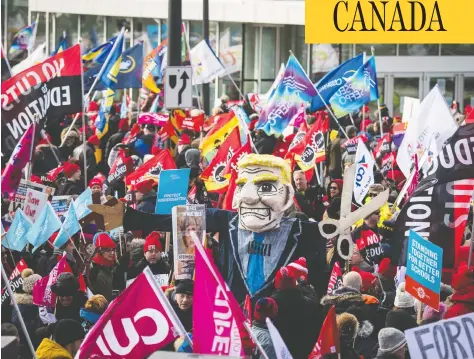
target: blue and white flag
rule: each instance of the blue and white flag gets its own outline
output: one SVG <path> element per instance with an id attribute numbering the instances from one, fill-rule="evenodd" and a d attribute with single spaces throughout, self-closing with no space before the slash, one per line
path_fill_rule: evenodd
<path id="1" fill-rule="evenodd" d="M 378 89 L 375 63 L 375 59 L 372 55 L 367 62 L 360 68 L 358 70 L 354 76 L 350 78 L 348 82 L 337 90 L 331 98 L 329 102 L 331 105 L 335 116 L 339 118 L 357 111 L 367 103 L 378 99 Z"/>
<path id="2" fill-rule="evenodd" d="M 363 200 L 368 192 L 371 185 L 374 184 L 374 177 L 373 170 L 375 163 L 375 161 L 372 155 L 363 141 L 359 137 L 355 160 L 356 166 L 356 175 L 354 181 L 354 196 L 355 200 L 358 204 L 363 205 Z"/>
<path id="3" fill-rule="evenodd" d="M 89 186 L 85 191 L 80 194 L 73 203 L 74 203 L 75 210 L 78 221 L 82 219 L 86 216 L 93 212 L 87 206 L 93 204 L 92 197 L 92 192 Z"/>
<path id="4" fill-rule="evenodd" d="M 315 86 L 317 90 L 326 103 L 328 104 L 330 99 L 338 89 L 344 85 L 357 71 L 364 63 L 364 55 L 361 54 L 345 62 L 324 76 Z M 311 106 L 311 113 L 325 106 L 318 94 L 313 99 Z"/>
<path id="5" fill-rule="evenodd" d="M 53 244 L 56 248 L 60 248 L 75 234 L 81 229 L 76 213 L 75 208 L 73 203 L 71 202 L 67 213 L 65 219 L 59 232 Z"/>
<path id="6" fill-rule="evenodd" d="M 54 232 L 58 231 L 61 227 L 61 223 L 50 203 L 51 202 L 47 202 L 42 211 L 40 215 L 35 222 L 31 228 L 27 237 L 29 242 L 34 246 L 32 253 L 34 252 L 44 243 L 49 239 Z"/>
<path id="7" fill-rule="evenodd" d="M 193 76 L 192 83 L 196 85 L 198 84 L 207 83 L 211 82 L 217 76 L 225 75 L 226 71 L 219 59 L 206 41 L 202 39 L 190 52 L 190 59 L 193 71 Z"/>
<path id="8" fill-rule="evenodd" d="M 269 135 L 281 136 L 290 121 L 300 109 L 302 105 L 306 108 L 311 102 L 314 96 L 316 96 L 316 91 L 313 85 L 298 61 L 292 54 L 289 59 L 286 65 L 285 71 L 279 83 L 271 95 L 265 108 L 261 113 L 255 128 L 263 130 Z"/>
<path id="9" fill-rule="evenodd" d="M 25 215 L 21 209 L 18 209 L 15 214 L 14 219 L 3 240 L 2 241 L 2 245 L 6 248 L 17 251 L 22 251 L 28 242 L 27 235 L 32 227 L 32 223 Z"/>

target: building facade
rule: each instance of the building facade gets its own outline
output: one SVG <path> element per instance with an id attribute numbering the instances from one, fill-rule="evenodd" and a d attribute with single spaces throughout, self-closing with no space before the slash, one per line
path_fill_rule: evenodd
<path id="1" fill-rule="evenodd" d="M 323 76 L 325 72 L 360 52 L 371 55 L 371 45 L 337 44 L 304 44 L 304 0 L 209 0 L 210 36 L 211 45 L 229 70 L 229 74 L 244 93 L 250 92 L 263 93 L 269 89 L 282 63 L 287 61 L 290 51 L 296 56 L 314 82 Z M 65 33 L 70 44 L 80 41 L 84 51 L 118 33 L 123 25 L 127 28 L 127 47 L 143 40 L 147 51 L 157 46 L 167 35 L 168 0 L 2 0 L 2 42 L 5 48 L 9 47 L 13 35 L 18 29 L 35 20 L 39 20 L 36 45 L 46 42 L 48 52 L 52 51 Z M 448 102 L 459 101 L 462 110 L 468 104 L 474 107 L 474 45 L 455 44 L 451 45 L 429 44 L 410 45 L 404 44 L 373 44 L 376 60 L 379 90 L 383 102 L 387 105 L 393 115 L 400 114 L 404 96 L 423 98 L 435 84 L 439 85 Z M 191 48 L 202 39 L 202 0 L 182 0 L 182 14 L 186 29 L 185 36 Z M 216 98 L 225 93 L 232 99 L 238 100 L 239 94 L 228 77 L 223 77 L 211 84 L 211 97 Z"/>

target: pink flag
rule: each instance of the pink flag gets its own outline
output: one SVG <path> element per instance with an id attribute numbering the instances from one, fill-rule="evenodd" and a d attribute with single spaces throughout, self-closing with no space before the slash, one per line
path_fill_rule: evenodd
<path id="1" fill-rule="evenodd" d="M 419 174 L 418 161 L 418 157 L 416 154 L 414 157 L 414 172 L 415 170 L 414 176 L 407 190 L 406 195 L 406 199 L 408 199 L 412 194 L 415 190 L 418 185 L 419 181 Z"/>
<path id="2" fill-rule="evenodd" d="M 200 310 L 193 310 L 193 340 L 194 344 L 193 349 L 194 353 L 205 354 L 211 354 L 223 356 L 241 357 L 245 357 L 244 348 L 242 344 L 241 333 L 245 332 L 243 324 L 246 319 L 236 300 L 212 261 L 208 257 L 202 245 L 196 237 L 195 243 L 197 250 L 195 254 L 195 282 L 193 302 L 193 307 Z"/>
<path id="3" fill-rule="evenodd" d="M 80 359 L 99 358 L 103 359 L 110 358 L 142 359 L 171 343 L 178 337 L 178 333 L 184 334 L 184 329 L 179 321 L 175 320 L 176 316 L 163 294 L 154 280 L 153 275 L 148 266 L 125 291 L 113 301 L 88 334 L 75 358 Z"/>
<path id="4" fill-rule="evenodd" d="M 5 169 L 2 174 L 1 181 L 1 186 L 2 194 L 6 197 L 13 199 L 19 184 L 22 177 L 22 171 L 29 161 L 31 152 L 31 147 L 33 144 L 33 126 L 30 125 L 16 146 Z"/>
<path id="5" fill-rule="evenodd" d="M 33 304 L 41 306 L 55 307 L 56 303 L 56 294 L 52 292 L 51 287 L 56 282 L 57 278 L 60 274 L 64 272 L 68 272 L 67 267 L 69 267 L 66 260 L 66 256 L 63 256 L 56 265 L 51 271 L 49 275 L 44 277 L 40 280 L 35 283 L 33 289 Z"/>
<path id="6" fill-rule="evenodd" d="M 293 126 L 298 128 L 304 123 L 306 123 L 306 110 L 304 104 L 302 104 L 295 115 L 293 117 L 290 121 L 288 126 Z"/>
<path id="7" fill-rule="evenodd" d="M 338 289 L 342 287 L 342 272 L 340 267 L 339 262 L 335 262 L 330 277 L 328 285 L 327 294 L 332 294 L 334 290 Z"/>

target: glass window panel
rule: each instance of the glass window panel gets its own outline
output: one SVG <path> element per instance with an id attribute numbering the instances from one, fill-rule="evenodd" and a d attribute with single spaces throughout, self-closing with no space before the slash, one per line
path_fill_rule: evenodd
<path id="1" fill-rule="evenodd" d="M 244 75 L 245 79 L 257 79 L 259 72 L 259 53 L 260 27 L 247 24 L 245 27 L 245 42 L 244 61 L 245 65 L 244 70 Z"/>
<path id="2" fill-rule="evenodd" d="M 107 39 L 112 38 L 110 37 L 117 36 L 120 32 L 122 27 L 124 27 L 128 30 L 125 35 L 125 46 L 126 48 L 130 47 L 130 41 L 131 37 L 130 30 L 131 19 L 129 18 L 113 17 L 107 17 L 107 31 L 106 29 L 107 35 Z"/>
<path id="3" fill-rule="evenodd" d="M 201 21 L 189 21 L 189 35 L 188 33 L 189 38 L 189 42 L 190 48 L 194 48 L 203 38 L 203 22 Z"/>
<path id="4" fill-rule="evenodd" d="M 439 52 L 439 44 L 399 44 L 399 55 L 402 56 L 438 56 Z"/>
<path id="5" fill-rule="evenodd" d="M 7 3 L 7 17 L 8 15 L 7 24 L 7 49 L 9 49 L 11 45 L 11 42 L 15 34 L 22 28 L 28 25 L 28 1 L 26 0 L 13 1 L 9 0 Z M 2 26 L 4 20 L 2 12 Z M 3 33 L 3 27 L 2 30 Z"/>
<path id="6" fill-rule="evenodd" d="M 441 47 L 441 55 L 454 56 L 474 56 L 474 44 L 442 44 Z"/>
<path id="7" fill-rule="evenodd" d="M 323 44 L 313 44 L 311 48 L 312 55 L 311 74 L 312 72 L 313 81 L 322 77 L 326 73 L 330 71 L 339 65 L 339 45 Z"/>
<path id="8" fill-rule="evenodd" d="M 219 82 L 219 90 L 218 97 L 220 97 L 224 94 L 228 96 L 230 100 L 235 101 L 240 99 L 240 95 L 238 91 L 232 82 L 227 78 L 221 78 Z M 241 87 L 241 84 L 239 80 L 234 80 L 237 86 Z M 251 83 L 251 86 L 253 86 L 253 83 Z"/>
<path id="9" fill-rule="evenodd" d="M 242 25 L 237 23 L 220 23 L 219 42 L 219 56 L 221 61 L 226 68 L 228 73 L 236 80 L 240 78 L 240 73 L 242 69 Z"/>
<path id="10" fill-rule="evenodd" d="M 83 53 L 105 42 L 104 36 L 105 16 L 85 15 L 81 15 L 81 33 L 80 35 L 82 39 L 81 46 Z"/>
<path id="11" fill-rule="evenodd" d="M 276 50 L 276 28 L 272 27 L 263 27 L 262 40 L 262 56 L 261 60 L 262 64 L 261 69 L 261 79 L 274 79 L 276 75 L 277 71 L 276 56 L 275 58 Z"/>
<path id="12" fill-rule="evenodd" d="M 256 80 L 247 80 L 249 81 L 244 81 L 243 92 L 244 94 L 251 93 L 251 92 L 254 93 L 258 91 L 258 81 Z"/>
<path id="13" fill-rule="evenodd" d="M 143 41 L 144 47 L 144 53 L 147 54 L 151 52 L 155 48 L 160 44 L 159 35 L 159 23 L 153 19 L 143 18 L 133 18 L 134 35 L 133 33 L 134 44 L 136 44 L 140 41 Z"/>
<path id="14" fill-rule="evenodd" d="M 473 109 L 474 107 L 474 77 L 465 77 L 464 80 L 464 87 L 463 104 L 464 108 L 468 105 L 470 105 Z M 467 113 L 465 113 L 465 115 L 470 115 Z"/>
<path id="15" fill-rule="evenodd" d="M 384 105 L 384 94 L 385 82 L 385 78 L 377 78 L 378 88 L 380 103 Z M 371 119 L 374 119 L 374 112 L 378 109 L 378 105 L 377 101 L 372 101 L 367 104 L 369 106 Z"/>
<path id="16" fill-rule="evenodd" d="M 53 26 L 53 20 L 54 14 L 49 14 L 49 20 L 48 20 L 50 25 L 49 26 L 49 50 L 52 51 L 55 47 L 56 40 L 55 38 Z"/>
<path id="17" fill-rule="evenodd" d="M 429 89 L 432 89 L 437 83 L 438 85 L 440 90 L 445 99 L 450 106 L 454 98 L 455 84 L 455 78 L 454 76 L 452 77 L 430 77 L 430 80 Z"/>
<path id="18" fill-rule="evenodd" d="M 394 91 L 393 102 L 393 116 L 401 116 L 402 110 L 402 97 L 407 96 L 415 98 L 419 98 L 419 85 L 420 81 L 418 77 L 414 78 L 394 78 L 394 86 L 393 93 Z"/>
<path id="19" fill-rule="evenodd" d="M 375 55 L 380 56 L 395 56 L 396 54 L 396 44 L 378 44 L 374 45 L 366 44 L 360 44 L 356 45 L 356 53 L 358 54 L 362 52 L 366 52 L 366 53 L 369 57 L 371 54 L 371 46 L 373 46 L 374 47 Z"/>
<path id="20" fill-rule="evenodd" d="M 79 15 L 75 14 L 54 14 L 56 23 L 56 30 L 55 48 L 63 38 L 64 31 L 68 41 L 69 46 L 76 44 L 79 38 L 78 29 L 78 25 Z"/>
<path id="21" fill-rule="evenodd" d="M 291 50 L 300 63 L 303 68 L 306 72 L 307 64 L 307 57 L 308 53 L 307 46 L 304 40 L 304 26 L 286 25 L 280 28 L 280 63 L 286 64 L 290 53 L 288 52 Z"/>
<path id="22" fill-rule="evenodd" d="M 38 13 L 39 12 L 33 12 L 32 11 L 31 16 L 32 21 L 34 21 L 38 18 L 38 27 L 37 29 L 35 42 L 33 48 L 34 49 L 38 47 L 40 45 L 47 41 L 46 30 L 46 13 L 42 12 Z"/>

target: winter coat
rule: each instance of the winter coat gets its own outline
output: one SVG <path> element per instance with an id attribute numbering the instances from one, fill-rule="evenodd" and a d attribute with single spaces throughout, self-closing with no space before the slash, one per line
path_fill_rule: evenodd
<path id="1" fill-rule="evenodd" d="M 45 145 L 38 145 L 35 151 L 40 153 L 40 157 L 35 161 L 34 168 L 35 173 L 42 175 L 46 175 L 50 171 L 58 166 L 58 159 L 62 164 L 63 160 L 62 155 L 57 147 L 53 145 L 51 147 L 47 144 Z"/>
<path id="2" fill-rule="evenodd" d="M 327 159 L 328 173 L 332 179 L 337 178 L 342 178 L 342 161 L 341 142 L 340 138 L 337 138 L 329 144 L 328 149 L 328 161 Z"/>
<path id="3" fill-rule="evenodd" d="M 444 319 L 447 319 L 466 314 L 474 312 L 474 283 L 461 290 L 458 290 L 452 295 L 451 300 L 454 304 L 448 308 L 444 316 Z"/>
<path id="4" fill-rule="evenodd" d="M 273 136 L 268 136 L 265 132 L 261 131 L 256 137 L 254 143 L 258 153 L 261 154 L 265 154 L 272 155 L 274 151 L 276 143 L 276 138 Z"/>
<path id="5" fill-rule="evenodd" d="M 37 359 L 72 359 L 71 354 L 63 347 L 57 343 L 45 337 L 36 351 Z"/>
<path id="6" fill-rule="evenodd" d="M 123 139 L 125 136 L 126 132 L 124 132 L 120 131 L 120 132 L 114 134 L 108 139 L 105 150 L 104 159 L 108 161 L 109 156 L 113 148 L 118 144 L 122 143 Z M 108 163 L 109 167 L 113 166 Z"/>
<path id="7" fill-rule="evenodd" d="M 179 308 L 175 298 L 176 292 L 175 294 L 175 289 L 171 289 L 173 290 L 167 290 L 165 294 L 169 301 L 173 309 L 177 315 L 183 326 L 187 333 L 188 332 L 192 331 L 193 324 L 192 321 L 192 315 L 193 307 L 192 307 L 185 311 Z"/>
<path id="8" fill-rule="evenodd" d="M 98 171 L 96 158 L 95 153 L 95 147 L 87 143 L 86 146 L 86 158 L 87 178 L 92 179 L 96 175 Z M 77 162 L 84 174 L 84 162 L 83 143 L 81 145 L 75 148 L 73 152 L 73 157 Z"/>
<path id="9" fill-rule="evenodd" d="M 58 301 L 56 305 L 56 310 L 55 315 L 57 320 L 66 319 L 72 319 L 81 322 L 80 313 L 80 309 L 84 307 L 85 303 L 87 299 L 83 292 L 76 292 L 73 297 L 73 301 L 72 301 L 71 305 L 66 307 L 61 305 L 62 304 Z"/>
<path id="10" fill-rule="evenodd" d="M 147 262 L 146 258 L 143 258 L 137 263 L 129 270 L 127 278 L 129 279 L 136 278 L 139 274 L 143 272 L 146 267 L 149 266 L 151 270 L 154 275 L 159 274 L 167 274 L 170 272 L 170 268 L 168 264 L 162 259 L 160 259 L 157 263 L 151 264 Z"/>
<path id="11" fill-rule="evenodd" d="M 45 246 L 39 253 L 36 262 L 36 266 L 34 269 L 35 273 L 39 274 L 42 278 L 46 276 L 50 273 L 49 266 L 50 259 L 53 253 L 53 252 L 50 248 L 50 247 Z"/>
<path id="12" fill-rule="evenodd" d="M 349 307 L 353 306 L 363 308 L 365 304 L 362 294 L 358 291 L 350 287 L 342 287 L 325 296 L 321 300 L 321 304 L 324 308 L 324 312 L 327 313 L 334 304 L 336 307 L 336 313 L 339 314 L 346 312 Z"/>
<path id="13" fill-rule="evenodd" d="M 93 263 L 89 278 L 91 291 L 95 294 L 101 294 L 106 298 L 109 303 L 112 301 L 112 297 L 114 274 L 114 267 L 106 267 L 97 263 Z"/>
<path id="14" fill-rule="evenodd" d="M 138 137 L 136 141 L 131 145 L 133 153 L 143 159 L 143 158 L 146 154 L 150 154 L 154 139 L 154 135 L 149 134 L 147 135 L 143 134 Z"/>
<path id="15" fill-rule="evenodd" d="M 385 326 L 388 327 L 392 327 L 397 329 L 403 332 L 406 330 L 414 328 L 418 326 L 417 322 L 414 316 L 407 311 L 403 309 L 393 309 L 387 313 L 386 317 Z"/>
<path id="16" fill-rule="evenodd" d="M 50 256 L 45 268 L 45 272 L 44 276 L 48 275 L 56 265 L 62 257 L 63 251 L 60 250 L 55 248 L 52 255 Z M 73 273 L 76 278 L 79 276 L 79 270 L 77 266 L 77 264 L 73 255 L 68 253 L 66 255 L 66 260 Z"/>
<path id="17" fill-rule="evenodd" d="M 23 293 L 14 293 L 14 296 L 30 337 L 35 348 L 40 343 L 37 341 L 35 333 L 37 328 L 42 325 L 39 315 L 39 311 L 37 306 L 33 304 L 33 297 L 31 294 Z M 20 343 L 26 343 L 25 336 L 22 329 L 21 324 L 17 311 L 13 310 L 11 318 L 11 322 L 17 327 L 20 337 Z M 25 349 L 29 352 L 27 345 Z"/>
<path id="18" fill-rule="evenodd" d="M 310 186 L 307 190 L 303 192 L 295 191 L 295 201 L 300 210 L 310 218 L 320 221 L 322 218 L 325 209 L 322 203 L 322 199 L 324 195 L 322 190 L 320 187 L 316 187 Z"/>
<path id="19" fill-rule="evenodd" d="M 316 299 L 316 295 L 309 296 L 307 291 L 297 286 L 297 288 L 277 290 L 271 297 L 277 302 L 278 310 L 278 316 L 275 318 L 274 323 L 287 347 L 294 358 L 307 358 L 313 348 L 318 336 L 321 326 L 321 314 L 319 306 Z M 295 335 L 295 328 L 298 328 L 298 335 Z"/>
<path id="20" fill-rule="evenodd" d="M 186 161 L 186 152 L 191 149 L 191 146 L 187 145 L 182 149 L 182 151 L 176 156 L 175 160 L 176 166 L 178 169 L 181 168 L 186 168 L 188 167 Z"/>
<path id="21" fill-rule="evenodd" d="M 261 322 L 255 321 L 254 319 L 251 329 L 254 336 L 255 336 L 265 352 L 268 356 L 269 359 L 273 359 L 276 358 L 276 354 L 270 334 L 266 324 Z M 257 359 L 264 358 L 261 356 L 258 350 L 256 355 L 252 358 Z"/>
<path id="22" fill-rule="evenodd" d="M 139 211 L 149 213 L 155 213 L 156 202 L 157 198 L 157 193 L 153 190 L 148 193 L 144 195 L 142 199 L 138 201 L 136 209 Z"/>
<path id="23" fill-rule="evenodd" d="M 54 194 L 58 196 L 71 195 L 80 195 L 83 191 L 84 190 L 83 185 L 81 185 L 80 181 L 78 182 L 72 181 L 68 179 L 63 183 L 59 186 L 58 191 Z"/>

